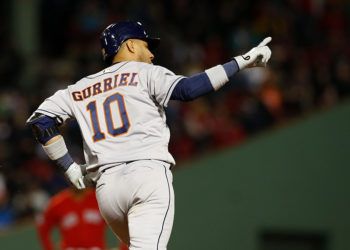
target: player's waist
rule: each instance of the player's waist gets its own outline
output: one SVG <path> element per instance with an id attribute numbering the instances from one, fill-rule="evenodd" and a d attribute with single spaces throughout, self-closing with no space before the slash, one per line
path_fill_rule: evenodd
<path id="1" fill-rule="evenodd" d="M 102 167 L 98 170 L 100 174 L 107 173 L 111 171 L 116 171 L 119 169 L 127 167 L 130 165 L 138 164 L 143 165 L 141 164 L 146 163 L 147 166 L 147 163 L 155 164 L 159 164 L 166 167 L 166 168 L 171 169 L 174 164 L 160 160 L 152 159 L 140 159 L 138 160 L 130 161 L 122 163 L 115 165 L 112 164 L 108 165 Z"/>
<path id="2" fill-rule="evenodd" d="M 152 150 L 141 152 L 132 152 L 124 151 L 129 153 L 125 154 L 115 154 L 111 155 L 101 154 L 97 155 L 97 163 L 92 166 L 87 167 L 88 171 L 94 171 L 112 166 L 118 166 L 118 165 L 123 163 L 127 163 L 139 160 L 158 160 L 170 163 L 171 164 L 175 164 L 175 161 L 171 154 L 165 149 L 160 149 L 156 150 Z"/>

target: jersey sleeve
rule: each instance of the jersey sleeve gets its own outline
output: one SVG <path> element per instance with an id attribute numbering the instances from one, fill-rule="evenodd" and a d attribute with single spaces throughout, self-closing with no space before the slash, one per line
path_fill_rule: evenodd
<path id="1" fill-rule="evenodd" d="M 56 119 L 61 123 L 62 123 L 68 119 L 74 117 L 74 115 L 72 109 L 72 105 L 68 89 L 63 89 L 65 90 L 60 90 L 58 91 L 53 95 L 45 100 L 38 108 L 35 112 L 36 113 L 40 113 Z"/>
<path id="2" fill-rule="evenodd" d="M 162 106 L 166 107 L 169 101 L 171 95 L 176 85 L 184 76 L 180 75 L 175 75 L 174 73 L 167 69 L 163 67 L 159 66 L 153 66 L 150 71 L 150 73 L 148 83 L 148 89 L 151 96 Z"/>

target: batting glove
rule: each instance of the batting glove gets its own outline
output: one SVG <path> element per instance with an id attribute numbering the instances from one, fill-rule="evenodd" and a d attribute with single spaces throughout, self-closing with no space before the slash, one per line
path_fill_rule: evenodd
<path id="1" fill-rule="evenodd" d="M 237 63 L 239 67 L 240 71 L 241 70 L 245 68 L 256 67 L 265 67 L 267 63 L 271 56 L 271 51 L 269 47 L 267 45 L 272 39 L 271 37 L 267 37 L 257 46 L 253 48 L 248 52 L 243 55 L 238 56 L 234 57 L 234 59 Z"/>
<path id="2" fill-rule="evenodd" d="M 95 178 L 96 173 L 88 173 L 84 175 L 81 179 L 83 180 L 80 180 L 84 183 L 85 187 L 93 187 L 95 186 L 95 182 L 93 180 L 94 176 Z"/>
<path id="3" fill-rule="evenodd" d="M 65 173 L 66 176 L 73 185 L 78 189 L 85 189 L 86 187 L 86 186 L 83 180 L 84 176 L 83 172 L 84 170 L 84 166 L 81 166 L 74 162 L 74 163 L 70 165 L 70 166 Z"/>

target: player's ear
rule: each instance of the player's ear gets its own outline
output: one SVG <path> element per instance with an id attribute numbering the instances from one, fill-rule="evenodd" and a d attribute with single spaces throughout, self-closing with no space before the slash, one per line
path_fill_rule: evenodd
<path id="1" fill-rule="evenodd" d="M 125 43 L 125 45 L 128 51 L 132 53 L 135 53 L 135 43 L 133 39 L 128 39 Z"/>

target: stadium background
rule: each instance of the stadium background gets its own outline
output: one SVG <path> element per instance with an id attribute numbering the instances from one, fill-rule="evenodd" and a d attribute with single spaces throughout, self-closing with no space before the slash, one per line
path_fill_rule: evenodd
<path id="1" fill-rule="evenodd" d="M 152 33 L 162 38 L 161 46 L 156 53 L 155 63 L 165 66 L 179 74 L 189 75 L 223 62 L 255 45 L 266 35 L 274 37 L 271 46 L 273 53 L 268 69 L 243 71 L 234 77 L 232 83 L 219 92 L 190 103 L 172 103 L 167 111 L 169 125 L 172 131 L 171 150 L 178 162 L 174 182 L 177 199 L 175 226 L 169 249 L 242 249 L 289 250 L 308 249 L 333 250 L 350 249 L 346 236 L 350 229 L 349 210 L 348 158 L 349 142 L 349 100 L 350 88 L 349 32 L 350 2 L 343 0 L 229 1 L 192 1 L 188 0 L 138 1 L 7 0 L 1 2 L 0 52 L 0 217 L 1 243 L 32 223 L 35 214 L 40 211 L 49 197 L 68 185 L 60 172 L 48 161 L 24 124 L 26 119 L 42 100 L 58 89 L 102 68 L 98 38 L 101 31 L 107 24 L 122 19 L 141 20 Z M 77 161 L 81 161 L 82 155 L 79 130 L 74 122 L 63 128 L 70 150 Z"/>

